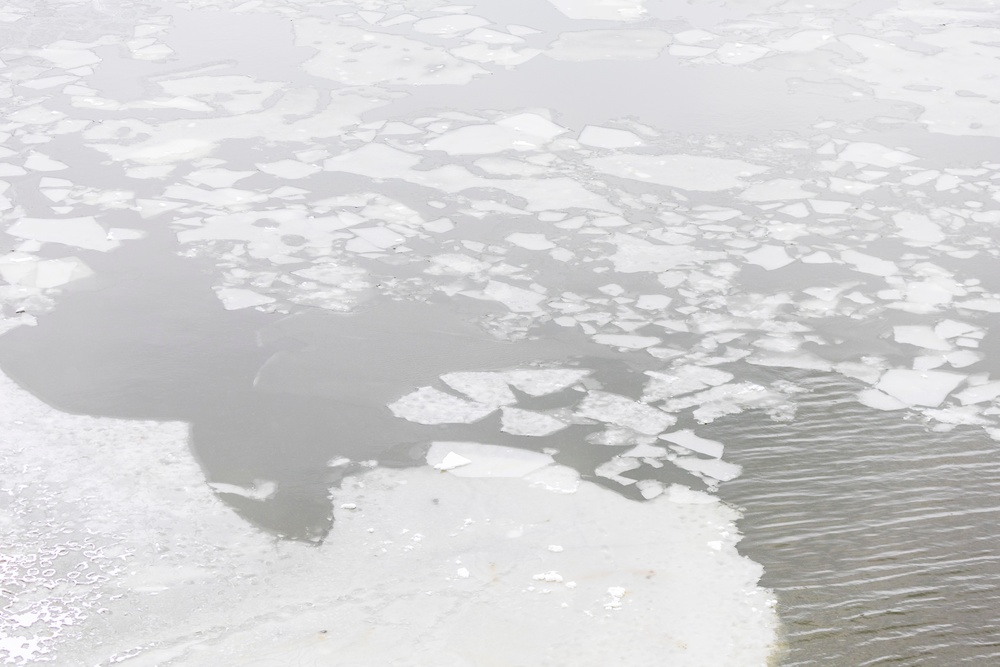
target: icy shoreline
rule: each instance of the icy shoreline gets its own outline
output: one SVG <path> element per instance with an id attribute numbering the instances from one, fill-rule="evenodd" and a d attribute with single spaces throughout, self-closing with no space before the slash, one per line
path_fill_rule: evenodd
<path id="1" fill-rule="evenodd" d="M 769 593 L 757 585 L 761 567 L 737 553 L 736 511 L 709 495 L 677 488 L 642 504 L 585 481 L 572 493 L 554 492 L 524 479 L 461 477 L 431 468 L 379 469 L 349 479 L 335 492 L 336 526 L 330 539 L 320 547 L 277 541 L 248 527 L 213 494 L 187 447 L 183 424 L 134 422 L 69 415 L 52 410 L 4 378 L 0 382 L 4 514 L 1 664 L 251 665 L 284 664 L 336 664 L 535 665 L 603 665 L 614 659 L 682 665 L 765 665 L 776 639 L 777 619 Z"/>

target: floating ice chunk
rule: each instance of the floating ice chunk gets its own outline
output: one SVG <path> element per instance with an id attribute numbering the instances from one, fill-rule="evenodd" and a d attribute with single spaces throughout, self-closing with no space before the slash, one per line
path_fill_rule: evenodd
<path id="1" fill-rule="evenodd" d="M 502 406 L 516 403 L 517 399 L 509 387 L 504 373 L 490 372 L 456 372 L 442 375 L 441 379 L 450 387 L 464 394 L 473 400 L 484 405 Z"/>
<path id="2" fill-rule="evenodd" d="M 656 244 L 625 234 L 617 233 L 612 241 L 617 245 L 617 250 L 611 258 L 616 270 L 623 273 L 650 272 L 660 273 L 674 269 L 696 266 L 706 261 L 726 258 L 726 253 L 698 249 L 692 246 Z"/>
<path id="3" fill-rule="evenodd" d="M 43 242 L 57 243 L 91 250 L 106 251 L 119 247 L 119 242 L 109 238 L 106 230 L 91 216 L 84 217 L 51 219 L 37 218 L 21 218 L 7 229 L 8 234 L 18 237 Z"/>
<path id="4" fill-rule="evenodd" d="M 467 442 L 433 442 L 426 455 L 427 463 L 436 468 L 443 464 L 448 456 L 452 455 L 470 461 L 448 470 L 449 474 L 472 478 L 483 477 L 522 477 L 554 463 L 552 457 L 546 454 L 510 447 Z"/>
<path id="5" fill-rule="evenodd" d="M 763 245 L 756 249 L 745 254 L 744 257 L 747 263 L 759 266 L 766 270 L 774 270 L 788 265 L 796 260 L 788 255 L 784 246 L 770 245 Z"/>
<path id="6" fill-rule="evenodd" d="M 895 341 L 901 343 L 909 344 L 928 349 L 947 351 L 953 348 L 949 343 L 938 336 L 934 329 L 929 326 L 921 325 L 901 325 L 893 327 Z"/>
<path id="7" fill-rule="evenodd" d="M 753 184 L 740 193 L 739 198 L 750 201 L 770 201 L 809 198 L 814 197 L 815 193 L 802 189 L 803 181 L 796 179 L 776 179 Z"/>
<path id="8" fill-rule="evenodd" d="M 46 48 L 30 50 L 31 55 L 47 60 L 59 68 L 67 70 L 96 64 L 101 62 L 101 58 L 83 44 L 64 40 L 54 42 Z"/>
<path id="9" fill-rule="evenodd" d="M 320 167 L 295 160 L 289 159 L 269 163 L 257 164 L 257 168 L 264 173 L 284 179 L 291 180 L 305 178 L 321 171 Z"/>
<path id="10" fill-rule="evenodd" d="M 550 582 L 555 583 L 561 583 L 564 579 L 562 575 L 555 571 L 549 571 L 547 572 L 533 575 L 533 580 Z"/>
<path id="11" fill-rule="evenodd" d="M 698 405 L 692 416 L 700 423 L 709 423 L 722 416 L 742 413 L 745 409 L 766 408 L 774 408 L 782 402 L 780 394 L 754 383 L 742 382 L 721 385 L 698 393 L 666 401 L 664 405 L 665 409 L 674 412 Z"/>
<path id="12" fill-rule="evenodd" d="M 644 389 L 643 400 L 647 402 L 662 400 L 724 384 L 734 378 L 733 374 L 728 372 L 708 367 L 690 365 L 678 367 L 669 372 L 647 371 L 646 373 L 650 378 Z"/>
<path id="13" fill-rule="evenodd" d="M 512 129 L 521 134 L 540 137 L 546 140 L 550 140 L 568 131 L 565 127 L 559 125 L 542 116 L 532 113 L 520 113 L 497 121 L 496 125 Z"/>
<path id="14" fill-rule="evenodd" d="M 395 416 L 410 421 L 423 424 L 470 423 L 480 420 L 496 410 L 496 406 L 486 405 L 459 398 L 431 387 L 423 387 L 402 397 L 388 406 Z"/>
<path id="15" fill-rule="evenodd" d="M 676 422 L 676 418 L 658 409 L 617 394 L 592 390 L 577 407 L 576 415 L 629 428 L 637 432 L 649 435 L 656 435 Z"/>
<path id="16" fill-rule="evenodd" d="M 501 152 L 506 150 L 533 151 L 544 145 L 547 140 L 538 136 L 520 133 L 511 128 L 497 125 L 483 124 L 462 127 L 433 138 L 426 142 L 424 146 L 426 150 L 438 150 L 455 156 L 489 154 Z"/>
<path id="17" fill-rule="evenodd" d="M 463 292 L 468 296 L 481 299 L 497 301 L 505 305 L 511 312 L 520 313 L 532 313 L 543 312 L 539 304 L 547 295 L 535 291 L 518 287 L 498 281 L 491 280 L 481 292 Z"/>
<path id="18" fill-rule="evenodd" d="M 649 29 L 636 29 L 632 30 L 598 30 L 563 32 L 556 41 L 551 44 L 545 55 L 556 60 L 581 62 L 600 60 L 633 61 L 656 59 L 670 43 L 670 35 L 664 31 Z"/>
<path id="19" fill-rule="evenodd" d="M 405 242 L 406 238 L 394 231 L 385 227 L 364 227 L 366 228 L 353 227 L 350 231 L 362 240 L 374 247 L 375 251 L 388 249 L 401 244 Z"/>
<path id="20" fill-rule="evenodd" d="M 452 451 L 449 451 L 440 462 L 433 465 L 434 468 L 439 470 L 446 471 L 454 469 L 472 463 L 470 459 L 464 457 Z"/>
<path id="21" fill-rule="evenodd" d="M 272 497 L 277 492 L 277 485 L 274 481 L 259 480 L 255 480 L 250 488 L 227 483 L 209 483 L 208 486 L 218 493 L 236 495 L 253 500 L 264 501 Z"/>
<path id="22" fill-rule="evenodd" d="M 580 488 L 581 480 L 580 473 L 573 468 L 566 466 L 553 464 L 546 466 L 528 474 L 522 478 L 534 487 L 557 493 L 574 493 Z"/>
<path id="23" fill-rule="evenodd" d="M 923 371 L 904 369 L 893 369 L 886 372 L 877 384 L 876 388 L 906 404 L 930 407 L 936 407 L 941 404 L 948 395 L 954 389 L 965 379 L 965 375 L 947 372 L 927 370 Z"/>
<path id="24" fill-rule="evenodd" d="M 720 458 L 724 452 L 724 445 L 717 441 L 706 439 L 696 435 L 692 430 L 687 429 L 680 430 L 659 435 L 660 439 L 679 445 L 689 450 L 715 458 Z"/>
<path id="25" fill-rule="evenodd" d="M 461 578 L 470 578 L 470 572 L 466 567 L 456 569 L 456 575 Z"/>
<path id="26" fill-rule="evenodd" d="M 928 244 L 939 243 L 944 240 L 945 236 L 939 225 L 931 221 L 927 216 L 908 212 L 899 212 L 892 217 L 899 230 L 900 236 L 910 240 Z"/>
<path id="27" fill-rule="evenodd" d="M 414 30 L 421 33 L 445 36 L 455 35 L 488 25 L 491 21 L 478 16 L 466 14 L 455 14 L 446 16 L 441 16 L 418 20 L 412 26 Z"/>
<path id="28" fill-rule="evenodd" d="M 582 144 L 599 148 L 609 149 L 630 148 L 644 145 L 642 139 L 632 132 L 618 129 L 587 125 L 581 132 L 578 140 Z"/>
<path id="29" fill-rule="evenodd" d="M 218 168 L 210 168 L 192 172 L 183 177 L 194 184 L 207 186 L 213 188 L 225 188 L 232 187 L 235 183 L 256 173 L 253 171 L 240 171 Z"/>
<path id="30" fill-rule="evenodd" d="M 800 261 L 807 264 L 813 264 L 834 263 L 834 259 L 825 251 L 818 251 L 802 257 Z"/>
<path id="31" fill-rule="evenodd" d="M 966 335 L 980 330 L 978 327 L 967 323 L 949 319 L 942 321 L 934 327 L 934 332 L 939 338 L 946 339 Z"/>
<path id="32" fill-rule="evenodd" d="M 1000 312 L 1000 299 L 994 298 L 979 298 L 977 299 L 970 299 L 955 303 L 957 307 L 978 311 L 996 313 Z"/>
<path id="33" fill-rule="evenodd" d="M 667 308 L 672 301 L 671 297 L 660 294 L 646 294 L 640 296 L 635 303 L 635 307 L 644 310 L 662 310 Z"/>
<path id="34" fill-rule="evenodd" d="M 94 274 L 89 267 L 80 259 L 73 257 L 38 261 L 35 257 L 9 254 L 0 261 L 0 275 L 8 284 L 47 289 L 58 287 L 73 281 L 85 278 Z"/>
<path id="35" fill-rule="evenodd" d="M 637 458 L 650 458 L 655 459 L 667 457 L 668 453 L 665 447 L 642 443 L 621 454 L 622 457 Z"/>
<path id="36" fill-rule="evenodd" d="M 897 410 L 909 407 L 908 404 L 901 401 L 877 389 L 867 389 L 859 392 L 857 396 L 859 402 L 864 405 L 875 409 L 887 411 Z"/>
<path id="37" fill-rule="evenodd" d="M 614 176 L 694 191 L 720 191 L 743 186 L 743 179 L 765 172 L 769 168 L 738 160 L 689 155 L 643 155 L 623 154 L 586 159 L 586 163 L 595 169 Z"/>
<path id="38" fill-rule="evenodd" d="M 668 51 L 671 56 L 680 57 L 695 58 L 708 55 L 714 53 L 716 49 L 715 47 L 710 47 L 690 45 L 680 44 L 671 44 Z"/>
<path id="39" fill-rule="evenodd" d="M 520 232 L 511 234 L 506 237 L 507 241 L 519 247 L 530 250 L 547 250 L 557 247 L 556 244 L 548 240 L 544 234 L 536 233 L 523 233 Z"/>
<path id="40" fill-rule="evenodd" d="M 643 5 L 644 0 L 548 0 L 551 4 L 568 17 L 574 19 L 584 19 L 618 21 L 635 20 L 646 14 Z"/>
<path id="41" fill-rule="evenodd" d="M 443 48 L 398 35 L 370 31 L 314 18 L 301 18 L 294 21 L 297 45 L 319 50 L 317 54 L 303 64 L 304 70 L 315 76 L 336 80 L 349 85 L 375 85 L 385 83 L 418 85 L 441 84 L 465 84 L 480 75 L 487 74 L 487 70 L 451 55 Z"/>
<path id="42" fill-rule="evenodd" d="M 502 431 L 519 436 L 546 436 L 566 428 L 567 424 L 560 420 L 545 414 L 511 407 L 503 407 L 502 412 Z"/>
<path id="43" fill-rule="evenodd" d="M 740 65 L 757 60 L 771 52 L 768 48 L 755 44 L 728 42 L 719 47 L 716 53 L 716 57 L 721 63 L 732 65 Z"/>
<path id="44" fill-rule="evenodd" d="M 66 164 L 39 153 L 33 152 L 26 159 L 24 163 L 24 167 L 29 170 L 34 171 L 50 172 L 64 170 L 68 168 Z"/>
<path id="45" fill-rule="evenodd" d="M 963 405 L 968 405 L 993 400 L 1000 396 L 1000 381 L 994 381 L 968 387 L 955 395 Z"/>
<path id="46" fill-rule="evenodd" d="M 657 480 L 648 479 L 646 480 L 640 480 L 636 482 L 636 486 L 645 500 L 650 500 L 663 494 L 665 490 L 663 483 Z"/>
<path id="47" fill-rule="evenodd" d="M 742 472 L 742 468 L 740 465 L 731 463 L 716 459 L 706 459 L 694 457 L 681 456 L 674 459 L 673 463 L 679 467 L 689 471 L 703 475 L 722 482 L 729 481 L 739 476 Z"/>
<path id="48" fill-rule="evenodd" d="M 843 261 L 851 265 L 860 272 L 878 276 L 889 276 L 898 273 L 898 268 L 894 262 L 882 259 L 852 250 L 845 250 L 841 252 L 840 256 Z"/>
<path id="49" fill-rule="evenodd" d="M 590 370 L 568 369 L 540 369 L 538 370 L 523 370 L 507 371 L 502 374 L 508 382 L 522 392 L 535 397 L 552 394 L 565 389 L 575 384 L 590 374 Z"/>
<path id="50" fill-rule="evenodd" d="M 616 457 L 600 465 L 595 468 L 595 475 L 613 480 L 625 486 L 629 486 L 636 483 L 637 480 L 622 476 L 621 473 L 637 469 L 641 466 L 641 462 L 631 458 Z"/>
<path id="51" fill-rule="evenodd" d="M 252 290 L 241 288 L 217 288 L 216 292 L 226 310 L 237 310 L 251 307 L 255 307 L 275 302 L 275 298 L 261 294 Z"/>
<path id="52" fill-rule="evenodd" d="M 847 145 L 840 153 L 839 159 L 857 164 L 872 165 L 885 168 L 892 168 L 918 160 L 916 156 L 902 151 L 891 149 L 881 144 L 866 142 L 855 142 Z"/>
<path id="53" fill-rule="evenodd" d="M 593 338 L 599 344 L 628 349 L 644 349 L 658 344 L 663 341 L 657 337 L 620 334 L 597 334 Z"/>

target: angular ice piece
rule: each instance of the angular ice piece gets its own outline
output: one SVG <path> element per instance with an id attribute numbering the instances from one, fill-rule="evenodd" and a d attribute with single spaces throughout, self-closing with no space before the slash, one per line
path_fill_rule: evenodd
<path id="1" fill-rule="evenodd" d="M 939 225 L 933 222 L 925 215 L 908 212 L 901 212 L 893 215 L 893 220 L 899 229 L 900 236 L 915 241 L 928 244 L 938 243 L 944 240 L 945 236 Z"/>
<path id="2" fill-rule="evenodd" d="M 497 281 L 491 280 L 481 292 L 468 292 L 462 293 L 475 298 L 497 301 L 504 304 L 511 312 L 520 313 L 537 313 L 543 311 L 538 304 L 547 297 L 544 294 Z"/>
<path id="3" fill-rule="evenodd" d="M 452 388 L 464 394 L 473 400 L 484 405 L 502 406 L 516 403 L 517 399 L 509 387 L 504 374 L 496 372 L 456 372 L 442 375 L 441 379 Z"/>
<path id="4" fill-rule="evenodd" d="M 548 0 L 551 4 L 568 17 L 574 19 L 583 19 L 617 21 L 636 20 L 646 13 L 641 0 Z"/>
<path id="5" fill-rule="evenodd" d="M 656 435 L 676 422 L 676 418 L 662 411 L 624 396 L 600 391 L 591 391 L 577 407 L 576 415 L 629 428 L 637 432 L 649 435 Z"/>
<path id="6" fill-rule="evenodd" d="M 887 411 L 902 409 L 909 405 L 883 392 L 876 389 L 867 389 L 859 392 L 857 396 L 859 402 L 864 405 L 875 409 Z"/>
<path id="7" fill-rule="evenodd" d="M 489 20 L 481 17 L 467 14 L 452 14 L 454 15 L 432 17 L 416 21 L 411 28 L 421 33 L 446 36 L 454 35 L 491 24 Z"/>
<path id="8" fill-rule="evenodd" d="M 56 243 L 93 250 L 104 251 L 115 249 L 120 245 L 118 241 L 108 238 L 108 232 L 91 216 L 84 217 L 52 219 L 38 218 L 20 218 L 7 229 L 7 233 L 13 236 L 44 242 Z"/>
<path id="9" fill-rule="evenodd" d="M 742 472 L 742 468 L 740 465 L 731 463 L 716 459 L 706 459 L 694 457 L 677 457 L 673 462 L 675 465 L 691 472 L 700 473 L 700 474 L 722 482 L 729 481 L 739 476 Z"/>
<path id="10" fill-rule="evenodd" d="M 770 245 L 763 245 L 756 249 L 745 254 L 744 258 L 747 263 L 759 266 L 769 271 L 784 267 L 796 260 L 788 255 L 784 246 Z"/>
<path id="11" fill-rule="evenodd" d="M 753 184 L 747 188 L 739 195 L 741 199 L 752 201 L 772 201 L 809 198 L 814 197 L 815 193 L 802 189 L 804 181 L 797 179 L 774 179 L 772 180 Z"/>
<path id="12" fill-rule="evenodd" d="M 566 428 L 567 424 L 560 420 L 545 414 L 511 407 L 503 407 L 502 412 L 502 431 L 513 435 L 526 436 L 546 436 Z"/>
<path id="13" fill-rule="evenodd" d="M 321 171 L 320 167 L 304 163 L 296 160 L 289 159 L 285 159 L 274 162 L 259 164 L 256 165 L 261 172 L 284 179 L 291 180 L 305 178 Z"/>
<path id="14" fill-rule="evenodd" d="M 691 392 L 704 390 L 711 386 L 721 385 L 733 379 L 733 374 L 728 372 L 708 367 L 690 365 L 675 368 L 668 372 L 647 371 L 646 373 L 650 378 L 644 389 L 643 400 L 647 402 L 663 400 Z"/>
<path id="15" fill-rule="evenodd" d="M 892 149 L 880 144 L 865 142 L 855 142 L 848 145 L 840 152 L 839 159 L 857 164 L 870 165 L 886 168 L 893 168 L 917 160 L 917 156 L 901 151 Z"/>
<path id="16" fill-rule="evenodd" d="M 636 482 L 636 486 L 645 500 L 650 500 L 663 494 L 665 490 L 663 483 L 657 480 L 648 479 L 646 480 L 640 480 Z"/>
<path id="17" fill-rule="evenodd" d="M 613 176 L 695 191 L 719 191 L 739 187 L 744 184 L 743 179 L 762 173 L 770 168 L 738 160 L 680 154 L 674 155 L 653 155 L 620 154 L 603 157 L 597 157 L 584 160 L 593 168 Z"/>
<path id="18" fill-rule="evenodd" d="M 565 389 L 575 384 L 592 372 L 588 370 L 574 369 L 540 369 L 538 370 L 523 370 L 507 371 L 502 374 L 510 384 L 522 392 L 535 397 L 551 394 Z"/>
<path id="19" fill-rule="evenodd" d="M 644 294 L 639 297 L 635 304 L 635 307 L 644 310 L 661 310 L 667 308 L 672 301 L 671 297 L 660 294 Z"/>
<path id="20" fill-rule="evenodd" d="M 865 273 L 878 276 L 889 276 L 898 273 L 898 268 L 894 262 L 882 259 L 852 250 L 846 250 L 840 253 L 841 259 L 845 262 L 854 266 L 856 270 Z"/>
<path id="21" fill-rule="evenodd" d="M 496 406 L 487 405 L 462 399 L 428 386 L 424 386 L 387 405 L 395 416 L 410 421 L 423 424 L 470 423 L 480 420 L 496 410 Z"/>
<path id="22" fill-rule="evenodd" d="M 439 463 L 433 465 L 434 468 L 439 470 L 446 471 L 470 464 L 472 461 L 450 450 Z"/>
<path id="23" fill-rule="evenodd" d="M 439 468 L 450 455 L 455 462 L 457 456 L 470 462 L 448 470 L 450 474 L 461 477 L 475 478 L 480 477 L 521 477 L 541 469 L 553 463 L 552 457 L 546 454 L 510 447 L 468 442 L 458 442 L 436 441 L 431 444 L 426 456 L 427 464 Z"/>
<path id="24" fill-rule="evenodd" d="M 599 148 L 611 149 L 626 148 L 642 146 L 644 143 L 640 137 L 629 131 L 590 125 L 586 125 L 580 133 L 578 141 L 582 144 Z"/>
<path id="25" fill-rule="evenodd" d="M 963 405 L 973 404 L 996 399 L 1000 394 L 1000 381 L 996 381 L 968 387 L 960 392 L 956 393 L 955 397 L 959 399 Z"/>
<path id="26" fill-rule="evenodd" d="M 659 438 L 698 453 L 715 458 L 719 458 L 723 455 L 724 449 L 724 445 L 717 441 L 706 439 L 696 435 L 691 429 L 683 429 L 677 431 L 661 434 Z"/>
<path id="27" fill-rule="evenodd" d="M 978 311 L 996 313 L 1000 312 L 1000 299 L 992 298 L 977 298 L 955 303 L 957 307 Z"/>
<path id="28" fill-rule="evenodd" d="M 241 288 L 217 288 L 216 292 L 226 310 L 235 310 L 263 305 L 275 302 L 273 297 L 260 294 L 252 290 Z"/>
<path id="29" fill-rule="evenodd" d="M 636 483 L 637 480 L 621 476 L 621 473 L 639 468 L 643 464 L 635 459 L 631 458 L 616 457 L 600 465 L 595 468 L 595 475 L 613 480 L 623 485 L 628 486 Z"/>
<path id="30" fill-rule="evenodd" d="M 521 113 L 503 119 L 496 122 L 497 125 L 515 130 L 520 133 L 540 137 L 546 140 L 550 140 L 568 131 L 565 127 L 559 125 L 542 116 L 532 113 Z"/>
<path id="31" fill-rule="evenodd" d="M 274 481 L 260 480 L 254 480 L 252 486 L 248 487 L 244 487 L 232 484 L 218 482 L 208 483 L 208 486 L 218 493 L 237 495 L 251 500 L 264 501 L 272 497 L 277 492 L 277 485 Z"/>
<path id="32" fill-rule="evenodd" d="M 668 32 L 656 29 L 632 29 L 626 30 L 604 29 L 563 32 L 557 40 L 550 45 L 544 55 L 555 60 L 580 62 L 601 60 L 630 61 L 653 60 L 670 44 L 671 38 Z M 605 146 L 609 148 L 633 146 L 637 144 L 627 144 L 620 146 Z"/>
<path id="33" fill-rule="evenodd" d="M 646 444 L 640 444 L 621 454 L 622 457 L 639 458 L 651 458 L 655 459 L 667 457 L 668 453 L 667 449 L 661 446 Z"/>
<path id="34" fill-rule="evenodd" d="M 945 339 L 966 335 L 979 330 L 979 328 L 970 324 L 950 319 L 946 319 L 937 324 L 934 329 L 934 333 L 940 338 Z"/>
<path id="35" fill-rule="evenodd" d="M 613 241 L 617 246 L 617 250 L 611 258 L 616 271 L 624 273 L 651 272 L 659 273 L 675 269 L 693 267 L 714 259 L 724 259 L 727 255 L 722 252 L 698 249 L 692 246 L 680 245 L 655 244 L 642 239 L 617 232 Z"/>
<path id="36" fill-rule="evenodd" d="M 893 327 L 895 341 L 901 343 L 909 344 L 928 349 L 947 351 L 953 348 L 951 345 L 936 334 L 934 329 L 929 326 L 923 325 L 902 325 Z"/>
<path id="37" fill-rule="evenodd" d="M 544 234 L 536 233 L 521 233 L 519 232 L 508 235 L 505 240 L 519 247 L 530 250 L 548 250 L 556 247 L 556 244 L 548 240 Z"/>
<path id="38" fill-rule="evenodd" d="M 599 344 L 630 349 L 642 349 L 659 344 L 662 340 L 656 337 L 618 334 L 599 334 L 594 336 L 594 340 Z"/>
<path id="39" fill-rule="evenodd" d="M 942 403 L 951 391 L 955 389 L 966 377 L 965 375 L 940 371 L 921 371 L 905 369 L 893 369 L 886 372 L 877 384 L 876 388 L 906 404 L 930 407 L 936 407 Z"/>
<path id="40" fill-rule="evenodd" d="M 529 482 L 531 486 L 543 488 L 549 491 L 560 493 L 573 493 L 577 491 L 581 482 L 580 474 L 573 468 L 567 466 L 551 464 L 526 475 L 523 479 Z"/>

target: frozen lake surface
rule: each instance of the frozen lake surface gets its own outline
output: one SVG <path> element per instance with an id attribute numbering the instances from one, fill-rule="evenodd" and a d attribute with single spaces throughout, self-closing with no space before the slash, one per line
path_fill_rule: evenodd
<path id="1" fill-rule="evenodd" d="M 940 4 L 930 0 L 656 3 L 649 0 L 389 1 L 199 0 L 171 3 L 9 0 L 0 9 L 0 665 L 610 665 L 983 665 L 999 660 L 1000 590 L 1000 360 L 996 327 L 1000 304 L 1000 105 L 998 5 L 987 0 Z"/>

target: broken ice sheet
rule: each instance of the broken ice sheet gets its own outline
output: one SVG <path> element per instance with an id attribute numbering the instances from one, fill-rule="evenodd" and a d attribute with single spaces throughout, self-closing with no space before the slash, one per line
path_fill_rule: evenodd
<path id="1" fill-rule="evenodd" d="M 502 430 L 513 435 L 530 436 L 546 436 L 566 428 L 568 424 L 554 417 L 541 413 L 507 406 L 502 409 Z"/>
<path id="2" fill-rule="evenodd" d="M 439 390 L 425 386 L 414 391 L 389 404 L 389 408 L 396 417 L 423 424 L 464 423 L 470 423 L 480 420 L 496 410 L 496 406 L 465 400 Z"/>
<path id="3" fill-rule="evenodd" d="M 646 435 L 656 435 L 676 422 L 676 418 L 658 409 L 623 396 L 601 391 L 590 391 L 577 407 L 576 415 L 625 427 Z"/>
<path id="4" fill-rule="evenodd" d="M 886 372 L 875 386 L 875 388 L 907 405 L 915 406 L 938 407 L 954 389 L 965 380 L 966 376 L 962 374 L 927 370 L 923 371 L 904 369 L 893 369 Z"/>

